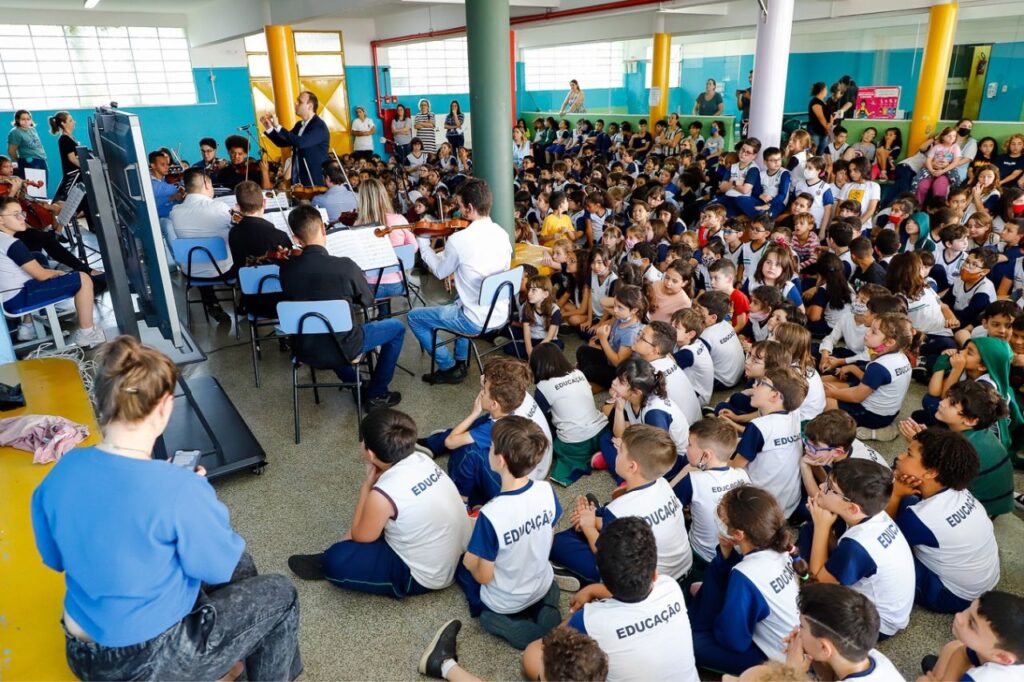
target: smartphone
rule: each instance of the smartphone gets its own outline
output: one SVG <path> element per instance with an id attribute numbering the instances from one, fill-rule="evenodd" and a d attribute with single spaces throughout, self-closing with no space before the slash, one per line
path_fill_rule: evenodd
<path id="1" fill-rule="evenodd" d="M 177 450 L 174 454 L 170 462 L 175 465 L 194 472 L 198 467 L 201 456 L 201 450 Z"/>

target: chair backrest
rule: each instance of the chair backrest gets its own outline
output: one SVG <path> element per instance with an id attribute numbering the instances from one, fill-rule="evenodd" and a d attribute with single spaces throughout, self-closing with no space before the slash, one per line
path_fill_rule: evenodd
<path id="1" fill-rule="evenodd" d="M 218 268 L 217 261 L 225 261 L 228 257 L 227 245 L 224 239 L 219 237 L 209 237 L 207 238 L 181 238 L 173 240 L 171 244 L 172 252 L 176 261 L 184 268 L 187 274 L 194 267 L 198 265 L 210 265 Z"/>
<path id="2" fill-rule="evenodd" d="M 277 314 L 281 330 L 287 334 L 324 334 L 349 332 L 353 329 L 352 305 L 345 299 L 318 301 L 288 301 L 277 303 Z"/>
<path id="3" fill-rule="evenodd" d="M 510 270 L 496 273 L 485 278 L 481 285 L 480 300 L 480 305 L 490 306 L 483 327 L 485 331 L 505 325 L 512 316 L 514 309 L 514 298 L 520 290 L 524 268 L 520 265 Z M 493 312 L 503 297 L 507 297 L 508 307 L 504 319 L 498 320 L 491 320 Z"/>
<path id="4" fill-rule="evenodd" d="M 257 266 L 243 267 L 238 270 L 239 281 L 242 293 L 248 295 L 254 295 L 276 293 L 282 292 L 278 265 L 271 264 Z"/>

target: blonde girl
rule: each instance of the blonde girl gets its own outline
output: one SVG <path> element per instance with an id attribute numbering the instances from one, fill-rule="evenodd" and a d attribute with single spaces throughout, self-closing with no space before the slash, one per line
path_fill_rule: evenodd
<path id="1" fill-rule="evenodd" d="M 809 421 L 823 412 L 825 408 L 826 398 L 822 379 L 816 368 L 811 350 L 811 333 L 806 327 L 790 322 L 785 322 L 777 325 L 772 338 L 781 345 L 788 355 L 789 365 L 804 376 L 808 384 L 808 390 L 805 398 L 799 409 L 801 422 Z"/>

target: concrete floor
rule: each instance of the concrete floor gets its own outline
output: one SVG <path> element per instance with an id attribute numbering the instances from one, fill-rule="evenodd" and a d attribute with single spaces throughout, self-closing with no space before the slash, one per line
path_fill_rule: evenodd
<path id="1" fill-rule="evenodd" d="M 347 531 L 364 471 L 356 435 L 355 406 L 348 392 L 324 391 L 319 407 L 308 390 L 301 396 L 302 444 L 294 445 L 288 355 L 278 352 L 275 344 L 266 344 L 261 367 L 262 386 L 254 387 L 248 344 L 238 345 L 227 323 L 211 330 L 200 317 L 193 325 L 196 338 L 210 353 L 208 362 L 188 368 L 188 375 L 208 373 L 218 378 L 268 454 L 268 466 L 261 477 L 243 473 L 215 483 L 216 491 L 230 509 L 233 525 L 246 540 L 261 572 L 290 574 L 286 562 L 290 554 L 321 551 Z M 401 680 L 418 678 L 415 666 L 437 627 L 450 618 L 462 618 L 464 625 L 459 641 L 460 663 L 487 679 L 520 679 L 519 652 L 483 631 L 469 615 L 458 587 L 401 601 L 342 591 L 325 582 L 296 581 L 302 610 L 301 645 L 307 680 Z M 415 373 L 413 378 L 399 370 L 391 387 L 404 395 L 399 408 L 414 417 L 422 434 L 457 423 L 470 409 L 478 386 L 476 368 L 462 386 L 427 387 L 418 376 L 429 370 L 429 358 L 421 353 L 412 335 L 407 333 L 401 364 Z M 908 679 L 917 679 L 921 655 L 936 652 L 950 637 L 951 617 L 915 609 L 910 628 L 880 646 Z M 1000 589 L 1024 594 L 1024 550 L 1020 542 L 1024 528 L 1021 515 L 1006 515 L 996 522 L 1003 567 Z M 608 474 L 598 473 L 558 491 L 564 508 L 577 496 L 592 492 L 607 500 L 614 486 Z M 902 439 L 873 445 L 891 461 L 901 451 Z M 906 416 L 921 403 L 922 387 L 914 383 L 902 413 Z M 439 300 L 443 295 L 434 282 L 428 299 Z M 1024 474 L 1017 472 L 1017 490 L 1024 489 Z M 563 612 L 567 614 L 568 597 L 563 594 Z M 565 339 L 573 353 L 576 342 Z"/>

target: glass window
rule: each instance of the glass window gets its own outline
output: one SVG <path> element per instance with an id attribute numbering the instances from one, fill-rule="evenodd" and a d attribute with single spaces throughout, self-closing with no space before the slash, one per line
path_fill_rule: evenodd
<path id="1" fill-rule="evenodd" d="M 298 75 L 302 77 L 329 76 L 339 76 L 343 74 L 343 69 L 342 59 L 340 54 L 328 55 L 304 55 L 300 54 L 296 56 Z"/>
<path id="2" fill-rule="evenodd" d="M 669 79 L 669 88 L 676 88 L 680 86 L 681 67 L 682 55 L 682 44 L 671 46 L 670 56 Z M 645 74 L 645 88 L 652 88 L 653 47 L 648 46 L 646 50 L 647 54 Z"/>
<path id="3" fill-rule="evenodd" d="M 390 69 L 391 89 L 394 95 L 429 94 L 442 94 L 468 92 L 468 64 L 465 36 L 445 40 L 398 45 L 386 49 L 386 61 Z"/>
<path id="4" fill-rule="evenodd" d="M 244 37 L 244 44 L 246 52 L 261 53 L 266 53 L 268 50 L 265 34 L 262 32 Z"/>
<path id="5" fill-rule="evenodd" d="M 576 78 L 582 89 L 593 88 L 612 88 L 624 86 L 624 44 L 620 42 L 601 42 L 524 50 L 526 90 L 567 90 L 569 81 Z"/>
<path id="6" fill-rule="evenodd" d="M 294 32 L 294 45 L 296 52 L 302 53 L 307 52 L 340 52 L 341 48 L 340 35 L 336 32 Z"/>

